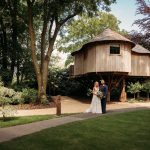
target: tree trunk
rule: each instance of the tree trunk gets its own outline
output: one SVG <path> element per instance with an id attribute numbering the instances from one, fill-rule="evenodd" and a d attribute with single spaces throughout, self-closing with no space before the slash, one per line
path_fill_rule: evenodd
<path id="1" fill-rule="evenodd" d="M 41 70 L 40 68 L 41 72 L 41 73 L 39 77 L 38 84 L 38 98 L 40 102 L 41 100 L 41 102 L 47 99 L 46 94 L 47 83 L 48 71 L 48 66 L 49 62 L 48 61 L 44 61 L 44 65 L 43 63 Z"/>
<path id="2" fill-rule="evenodd" d="M 28 10 L 29 26 L 29 32 L 31 44 L 30 43 L 31 47 L 32 60 L 36 76 L 38 84 L 38 97 L 37 102 L 40 102 L 43 97 L 45 98 L 46 94 L 46 89 L 45 91 L 43 85 L 44 85 L 41 72 L 40 67 L 38 63 L 37 57 L 36 54 L 36 50 L 35 35 L 33 25 L 33 16 L 32 9 L 33 3 L 29 0 L 27 0 Z"/>
<path id="3" fill-rule="evenodd" d="M 137 99 L 141 98 L 140 97 L 140 93 L 138 91 L 137 95 Z"/>
<path id="4" fill-rule="evenodd" d="M 11 15 L 12 29 L 12 46 L 11 61 L 11 69 L 10 78 L 10 82 L 12 82 L 14 72 L 14 68 L 16 64 L 16 58 L 18 57 L 16 57 L 18 49 L 18 43 L 17 38 L 18 34 L 17 27 L 17 5 L 18 1 L 16 0 L 11 1 L 9 0 L 8 3 L 9 3 L 9 7 Z"/>
<path id="5" fill-rule="evenodd" d="M 0 31 L 1 31 L 0 35 L 1 33 L 0 40 L 2 48 L 2 54 L 1 52 L 2 56 L 2 67 L 4 70 L 7 69 L 7 63 L 8 65 L 7 56 L 8 54 L 7 53 L 8 49 L 7 44 L 7 40 L 6 29 L 4 25 L 2 17 L 0 19 L 0 28 L 1 26 Z"/>
<path id="6" fill-rule="evenodd" d="M 122 88 L 120 96 L 120 100 L 121 102 L 125 102 L 127 99 L 125 88 L 125 79 L 123 79 L 122 86 Z"/>
<path id="7" fill-rule="evenodd" d="M 150 100 L 149 97 L 149 92 L 147 92 L 147 101 L 149 101 Z"/>
<path id="8" fill-rule="evenodd" d="M 1 49 L 2 47 L 1 55 L 2 59 L 1 62 L 2 66 L 1 69 L 2 73 L 3 71 L 7 73 L 8 69 L 8 58 L 7 60 L 8 52 L 8 43 L 7 36 L 6 31 L 7 33 L 6 28 L 4 24 L 3 19 L 4 18 L 0 17 L 0 28 L 1 26 L 0 30 L 0 33 L 1 37 L 0 35 Z M 7 80 L 8 78 L 5 77 L 5 73 L 0 76 L 2 76 L 2 80 L 4 84 L 5 87 L 8 83 Z"/>
<path id="9" fill-rule="evenodd" d="M 134 94 L 134 101 L 135 99 L 135 92 Z"/>
<path id="10" fill-rule="evenodd" d="M 33 9 L 33 5 L 35 1 L 36 0 L 30 1 L 32 0 L 27 0 L 28 9 L 29 27 L 29 33 L 31 41 L 31 45 L 32 59 L 36 75 L 38 84 L 38 98 L 39 102 L 41 102 L 46 99 L 46 91 L 48 76 L 48 67 L 50 59 L 53 49 L 54 43 L 56 39 L 58 32 L 60 28 L 60 24 L 57 24 L 57 21 L 55 25 L 55 29 L 52 37 L 51 34 L 53 24 L 53 20 L 52 23 L 51 25 L 50 23 L 49 31 L 49 35 L 50 33 L 48 43 L 49 44 L 47 52 L 45 52 L 46 47 L 46 43 L 45 39 L 47 31 L 48 20 L 47 19 L 46 21 L 47 17 L 44 17 L 43 24 L 43 30 L 41 36 L 41 63 L 39 64 L 37 59 L 36 52 L 37 48 L 36 50 L 35 32 L 33 26 L 33 15 L 32 11 Z M 46 15 L 47 11 L 46 7 L 44 10 L 44 15 Z M 47 1 L 45 1 L 45 4 L 44 7 L 47 3 Z"/>

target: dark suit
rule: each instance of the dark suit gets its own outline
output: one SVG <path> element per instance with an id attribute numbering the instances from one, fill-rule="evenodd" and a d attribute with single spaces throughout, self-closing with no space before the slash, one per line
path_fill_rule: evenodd
<path id="1" fill-rule="evenodd" d="M 108 89 L 107 85 L 103 84 L 105 85 L 101 85 L 100 88 L 101 92 L 102 90 L 103 96 L 101 100 L 102 113 L 106 113 L 106 101 L 107 91 Z"/>

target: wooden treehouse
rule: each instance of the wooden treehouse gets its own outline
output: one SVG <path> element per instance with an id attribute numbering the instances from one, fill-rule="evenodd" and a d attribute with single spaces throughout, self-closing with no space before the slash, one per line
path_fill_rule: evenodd
<path id="1" fill-rule="evenodd" d="M 71 67 L 71 75 L 74 77 L 81 77 L 85 76 L 87 77 L 91 75 L 97 75 L 101 78 L 100 79 L 104 78 L 108 86 L 108 94 L 107 99 L 109 102 L 110 98 L 110 92 L 112 88 L 118 84 L 122 84 L 121 85 L 120 101 L 126 101 L 125 83 L 125 79 L 131 77 L 141 77 L 150 78 L 150 51 L 139 45 L 137 45 L 133 42 L 121 35 L 109 29 L 106 29 L 106 30 L 85 44 L 78 50 L 72 53 L 72 57 L 73 55 L 75 59 L 74 65 L 75 66 Z"/>

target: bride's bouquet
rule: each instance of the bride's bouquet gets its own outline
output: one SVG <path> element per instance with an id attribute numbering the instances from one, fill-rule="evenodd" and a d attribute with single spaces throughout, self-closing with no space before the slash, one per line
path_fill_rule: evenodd
<path id="1" fill-rule="evenodd" d="M 102 98 L 103 96 L 103 95 L 102 91 L 99 91 L 96 93 L 97 97 Z"/>
<path id="2" fill-rule="evenodd" d="M 102 98 L 103 96 L 103 95 L 102 91 L 97 91 L 97 93 L 95 93 L 97 97 Z M 89 95 L 93 94 L 93 90 L 89 89 L 88 88 L 87 95 L 87 96 L 91 96 Z"/>

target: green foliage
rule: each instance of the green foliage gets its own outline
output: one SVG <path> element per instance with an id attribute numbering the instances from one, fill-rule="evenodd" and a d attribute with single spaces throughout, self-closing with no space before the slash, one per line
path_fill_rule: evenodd
<path id="1" fill-rule="evenodd" d="M 12 116 L 16 113 L 16 109 L 12 106 L 8 105 L 13 102 L 12 101 L 13 97 L 17 94 L 16 93 L 13 89 L 11 89 L 4 87 L 2 83 L 0 81 L 0 107 L 1 105 L 0 109 L 0 113 L 3 117 L 3 119 L 4 121 L 7 117 Z"/>
<path id="2" fill-rule="evenodd" d="M 12 81 L 15 74 L 16 72 L 17 79 L 17 83 L 24 76 L 26 75 L 24 73 L 25 69 L 24 64 L 25 64 L 32 59 L 30 59 L 28 40 L 29 42 L 29 37 L 27 33 L 28 29 L 26 24 L 27 22 L 26 16 L 27 9 L 26 11 L 27 7 L 28 6 L 24 5 L 23 1 L 17 0 L 9 0 L 11 1 L 2 0 L 0 6 L 0 29 L 1 33 L 0 48 L 0 55 L 1 53 L 0 60 L 0 71 L 1 69 L 0 76 L 1 76 L 5 86 L 6 86 L 10 85 Z M 24 69 L 21 68 L 23 67 Z"/>
<path id="3" fill-rule="evenodd" d="M 144 84 L 143 82 L 143 89 L 142 90 L 146 92 L 150 93 L 150 80 L 147 80 L 147 82 L 146 80 Z"/>
<path id="4" fill-rule="evenodd" d="M 35 103 L 36 102 L 37 94 L 37 90 L 28 88 L 26 88 L 22 90 L 22 96 L 24 103 Z"/>
<path id="5" fill-rule="evenodd" d="M 19 104 L 23 104 L 24 102 L 24 100 L 22 96 L 22 92 L 16 92 L 16 94 L 12 97 L 12 101 L 11 104 L 16 104 L 14 105 Z"/>
<path id="6" fill-rule="evenodd" d="M 143 87 L 142 91 L 145 91 L 147 94 L 147 100 L 149 100 L 150 88 L 150 80 L 147 80 L 147 82 L 146 80 L 144 84 L 143 82 Z"/>
<path id="7" fill-rule="evenodd" d="M 132 94 L 134 94 L 134 100 L 135 98 L 135 94 L 140 92 L 141 91 L 143 87 L 139 82 L 133 83 L 131 82 L 127 87 L 128 90 L 126 91 Z"/>
<path id="8" fill-rule="evenodd" d="M 94 16 L 90 17 L 89 15 L 85 14 L 82 15 L 67 24 L 64 28 L 61 33 L 61 40 L 58 41 L 58 50 L 66 52 L 72 52 L 79 49 L 84 44 L 95 36 L 101 33 L 104 29 L 109 28 L 116 31 L 119 31 L 119 27 L 120 21 L 113 15 L 108 13 L 100 12 L 96 15 L 98 16 Z"/>
<path id="9" fill-rule="evenodd" d="M 4 121 L 7 119 L 5 118 L 12 117 L 17 113 L 17 111 L 14 106 L 10 105 L 6 104 L 8 105 L 2 105 L 2 107 L 0 109 L 0 113 L 3 117 L 3 121 Z"/>
<path id="10" fill-rule="evenodd" d="M 0 82 L 0 103 L 1 105 L 14 104 L 32 103 L 34 103 L 36 101 L 37 95 L 37 90 L 30 88 L 26 88 L 22 89 L 18 92 L 17 92 L 13 89 L 5 87 L 4 87 L 2 82 Z"/>
<path id="11" fill-rule="evenodd" d="M 79 82 L 76 80 L 69 78 L 69 70 L 67 69 L 61 69 L 55 68 L 51 68 L 50 72 L 49 70 L 48 83 L 48 93 L 50 93 L 52 95 L 58 95 L 56 94 L 65 95 L 74 95 L 79 90 L 81 86 Z"/>
<path id="12" fill-rule="evenodd" d="M 111 100 L 119 100 L 120 96 L 120 88 L 113 88 L 110 93 L 111 95 L 110 96 Z"/>
<path id="13" fill-rule="evenodd" d="M 12 89 L 11 89 L 4 87 L 0 87 L 0 96 L 2 97 L 6 97 L 11 98 L 15 95 L 15 91 Z"/>
<path id="14" fill-rule="evenodd" d="M 94 37 L 101 33 L 103 31 L 107 28 L 109 28 L 115 31 L 117 31 L 124 34 L 126 33 L 124 29 L 122 32 L 119 30 L 119 26 L 120 22 L 113 14 L 102 12 L 98 12 L 97 15 L 91 16 L 90 16 L 87 14 L 86 13 L 81 15 L 77 18 L 76 18 L 72 21 L 71 21 L 67 24 L 66 24 L 60 34 L 61 36 L 61 40 L 60 38 L 58 42 L 57 40 L 57 44 L 56 46 L 59 51 L 68 52 L 72 52 L 77 50 L 81 48 L 82 45 L 86 43 Z M 66 62 L 66 66 L 67 65 L 72 62 L 73 62 L 73 60 L 71 56 L 68 56 L 68 58 Z"/>

